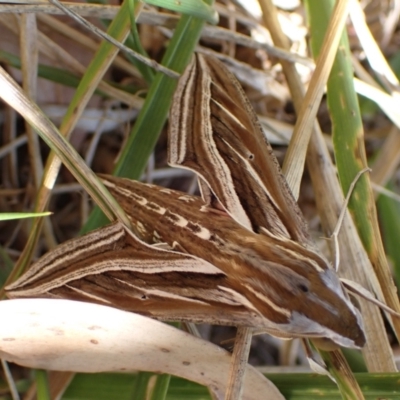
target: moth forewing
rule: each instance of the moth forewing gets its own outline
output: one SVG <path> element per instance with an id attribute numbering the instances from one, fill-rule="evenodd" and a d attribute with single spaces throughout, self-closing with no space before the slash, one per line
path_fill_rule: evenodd
<path id="1" fill-rule="evenodd" d="M 37 262 L 19 279 L 7 287 L 7 295 L 11 298 L 65 298 L 73 300 L 93 302 L 143 314 L 162 320 L 231 325 L 248 325 L 261 326 L 262 318 L 249 301 L 230 286 L 226 275 L 212 265 L 198 258 L 146 244 L 134 236 L 120 223 L 114 223 L 76 239 L 69 240 L 45 255 Z"/>
<path id="2" fill-rule="evenodd" d="M 277 161 L 269 144 L 266 140 L 256 115 L 236 78 L 217 59 L 196 53 L 195 59 L 185 72 L 179 82 L 171 109 L 169 131 L 169 163 L 174 166 L 192 169 L 207 182 L 211 190 L 231 216 L 246 226 L 243 221 L 251 221 L 252 229 L 259 232 L 261 227 L 266 228 L 274 234 L 280 234 L 305 244 L 312 246 L 303 218 L 281 172 Z"/>

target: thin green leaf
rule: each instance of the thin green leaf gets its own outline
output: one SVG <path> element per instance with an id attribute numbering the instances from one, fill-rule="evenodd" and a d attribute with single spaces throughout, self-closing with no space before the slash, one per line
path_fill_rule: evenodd
<path id="1" fill-rule="evenodd" d="M 168 9 L 174 11 L 201 19 L 202 19 L 212 24 L 217 24 L 219 20 L 218 14 L 214 8 L 205 2 L 201 0 L 186 0 L 182 1 L 170 0 L 143 0 L 145 3 Z"/>
<path id="2" fill-rule="evenodd" d="M 43 370 L 36 370 L 35 373 L 36 380 L 37 394 L 37 400 L 49 400 L 51 399 L 48 382 L 47 372 Z"/>
<path id="3" fill-rule="evenodd" d="M 52 212 L 43 212 L 39 213 L 0 213 L 0 221 L 13 220 L 17 219 L 34 218 L 39 217 L 48 216 L 52 214 Z"/>
<path id="4" fill-rule="evenodd" d="M 134 396 L 130 397 L 130 400 L 147 400 L 147 395 L 149 385 L 150 387 L 151 378 L 155 376 L 154 375 L 153 373 L 149 372 L 141 371 L 143 372 L 138 373 L 136 377 L 133 389 Z"/>

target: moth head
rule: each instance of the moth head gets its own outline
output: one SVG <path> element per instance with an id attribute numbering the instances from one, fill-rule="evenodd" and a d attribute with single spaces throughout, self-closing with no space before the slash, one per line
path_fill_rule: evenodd
<path id="1" fill-rule="evenodd" d="M 318 272 L 315 276 L 309 277 L 307 284 L 303 282 L 298 282 L 298 288 L 304 293 L 301 297 L 301 302 L 293 311 L 290 318 L 293 329 L 303 333 L 306 337 L 314 337 L 321 339 L 315 341 L 316 345 L 323 349 L 332 349 L 333 343 L 343 347 L 360 348 L 365 344 L 365 338 L 363 327 L 362 319 L 358 309 L 354 306 L 345 292 L 335 272 L 331 269 L 326 269 L 323 271 Z"/>
<path id="2" fill-rule="evenodd" d="M 249 279 L 250 285 L 246 285 L 254 295 L 254 300 L 259 310 L 266 318 L 275 332 L 273 334 L 278 336 L 281 331 L 284 336 L 315 338 L 327 338 L 341 347 L 361 348 L 365 343 L 362 320 L 359 312 L 350 300 L 334 270 L 330 268 L 327 262 L 314 252 L 303 250 L 296 258 L 289 252 L 280 251 L 279 258 L 274 258 L 273 254 L 269 254 L 269 260 L 264 261 L 262 266 L 258 265 L 259 269 L 263 271 L 263 279 Z"/>

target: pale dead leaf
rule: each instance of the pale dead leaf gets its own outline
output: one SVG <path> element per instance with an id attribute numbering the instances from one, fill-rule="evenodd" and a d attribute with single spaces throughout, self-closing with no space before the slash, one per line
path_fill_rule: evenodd
<path id="1" fill-rule="evenodd" d="M 230 363 L 230 354 L 219 347 L 168 325 L 142 316 L 112 308 L 99 305 L 59 299 L 15 299 L 0 302 L 0 312 L 3 321 L 8 321 L 0 326 L 0 356 L 5 359 L 27 367 L 63 371 L 90 372 L 117 371 L 150 371 L 173 374 L 209 387 L 222 399 L 226 388 Z M 258 400 L 262 398 L 284 400 L 274 385 L 252 367 L 248 366 L 245 377 L 243 400 Z"/>

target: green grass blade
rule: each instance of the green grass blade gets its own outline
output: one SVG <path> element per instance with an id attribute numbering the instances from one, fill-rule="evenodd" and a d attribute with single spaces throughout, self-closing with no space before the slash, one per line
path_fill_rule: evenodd
<path id="1" fill-rule="evenodd" d="M 77 374 L 63 396 L 62 400 L 110 400 L 142 400 L 135 388 L 135 374 L 125 374 L 103 373 L 101 374 Z M 275 384 L 286 400 L 308 400 L 312 399 L 335 400 L 341 399 L 338 388 L 328 377 L 310 373 L 267 373 L 267 378 Z M 364 395 L 365 400 L 372 400 L 381 399 L 394 400 L 400 398 L 399 373 L 387 374 L 380 374 L 360 373 L 355 375 Z M 169 391 L 166 400 L 211 400 L 207 388 L 180 378 L 172 377 Z"/>
<path id="2" fill-rule="evenodd" d="M 34 218 L 39 217 L 48 216 L 52 214 L 51 212 L 31 213 L 22 213 L 17 212 L 13 213 L 0 213 L 0 221 L 12 220 L 17 219 Z"/>
<path id="3" fill-rule="evenodd" d="M 145 57 L 150 58 L 141 44 L 140 38 L 135 18 L 135 6 L 138 2 L 138 0 L 127 0 L 129 6 L 129 10 L 131 26 L 131 35 L 130 40 L 127 41 L 130 46 L 137 52 Z M 154 72 L 152 69 L 130 57 L 130 59 L 136 66 L 142 75 L 146 82 L 150 85 L 154 78 Z"/>
<path id="4" fill-rule="evenodd" d="M 218 14 L 215 9 L 208 4 L 202 0 L 187 0 L 183 1 L 169 0 L 144 0 L 144 2 L 153 5 L 164 8 L 186 15 L 195 17 L 206 21 L 212 24 L 217 24 L 219 20 Z"/>
<path id="5" fill-rule="evenodd" d="M 51 399 L 48 382 L 47 372 L 44 370 L 36 370 L 35 373 L 36 378 L 37 396 L 37 400 L 49 400 Z"/>
<path id="6" fill-rule="evenodd" d="M 171 375 L 163 374 L 158 376 L 152 393 L 151 398 L 150 400 L 156 400 L 165 399 L 167 395 L 170 383 L 171 377 Z"/>

